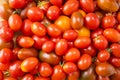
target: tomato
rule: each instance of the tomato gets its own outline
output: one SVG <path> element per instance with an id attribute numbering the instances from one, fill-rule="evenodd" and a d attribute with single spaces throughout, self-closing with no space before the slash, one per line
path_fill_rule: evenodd
<path id="1" fill-rule="evenodd" d="M 80 50 L 82 54 L 88 54 L 93 57 L 97 54 L 97 50 L 91 43 L 87 48 L 81 49 Z"/>
<path id="2" fill-rule="evenodd" d="M 9 27 L 8 22 L 8 21 L 4 19 L 0 19 L 0 27 L 1 29 L 4 25 L 4 27 Z"/>
<path id="3" fill-rule="evenodd" d="M 50 0 L 50 1 L 53 5 L 60 6 L 58 7 L 62 6 L 63 0 L 56 0 L 58 1 L 54 0 Z"/>
<path id="4" fill-rule="evenodd" d="M 106 49 L 108 46 L 108 42 L 106 38 L 102 35 L 101 35 L 97 36 L 97 37 L 93 39 L 93 44 L 95 47 L 96 48 L 100 50 Z"/>
<path id="5" fill-rule="evenodd" d="M 103 77 L 105 76 L 99 76 L 98 75 L 97 80 L 109 80 L 111 79 L 107 76 Z"/>
<path id="6" fill-rule="evenodd" d="M 71 62 L 66 62 L 63 66 L 63 71 L 68 74 L 72 73 L 77 71 L 77 65 L 75 63 Z"/>
<path id="7" fill-rule="evenodd" d="M 112 65 L 119 68 L 120 66 L 120 58 L 116 57 L 111 57 L 109 61 Z"/>
<path id="8" fill-rule="evenodd" d="M 30 19 L 32 21 L 41 21 L 44 17 L 44 12 L 38 7 L 31 7 L 27 10 L 27 14 L 26 12 L 28 19 Z"/>
<path id="9" fill-rule="evenodd" d="M 43 77 L 36 77 L 35 80 L 51 80 L 49 78 Z"/>
<path id="10" fill-rule="evenodd" d="M 17 78 L 21 76 L 23 76 L 24 72 L 21 70 L 20 66 L 22 62 L 23 61 L 15 61 L 10 64 L 9 68 L 8 72 L 9 71 L 10 76 Z"/>
<path id="11" fill-rule="evenodd" d="M 14 34 L 12 30 L 12 29 L 5 27 L 1 28 L 0 29 L 0 38 L 1 38 L 7 42 L 14 40 L 13 39 Z"/>
<path id="12" fill-rule="evenodd" d="M 73 29 L 81 29 L 79 28 L 83 27 L 84 19 L 82 15 L 79 11 L 76 11 L 72 13 L 71 16 L 71 25 Z"/>
<path id="13" fill-rule="evenodd" d="M 69 17 L 65 16 L 59 16 L 55 21 L 55 23 L 62 32 L 66 31 L 67 30 L 71 29 L 71 22 Z"/>
<path id="14" fill-rule="evenodd" d="M 38 37 L 40 36 L 33 35 L 32 38 L 34 41 L 34 45 L 33 46 L 37 49 L 41 49 L 44 42 L 48 41 L 49 40 L 48 36 Z"/>
<path id="15" fill-rule="evenodd" d="M 120 49 L 119 51 L 120 47 L 120 44 L 116 43 L 112 43 L 110 46 L 111 51 L 114 56 L 116 57 L 120 57 Z"/>
<path id="16" fill-rule="evenodd" d="M 31 74 L 25 74 L 22 78 L 21 80 L 34 80 L 34 76 Z"/>
<path id="17" fill-rule="evenodd" d="M 80 2 L 80 6 L 85 12 L 89 13 L 94 11 L 94 5 L 93 0 L 79 0 Z M 88 7 L 88 5 L 89 5 L 89 6 Z"/>
<path id="18" fill-rule="evenodd" d="M 32 47 L 34 43 L 34 40 L 30 37 L 26 36 L 22 36 L 18 41 L 18 43 L 21 47 L 28 48 Z"/>
<path id="19" fill-rule="evenodd" d="M 48 63 L 52 65 L 56 65 L 59 64 L 60 61 L 60 57 L 55 54 L 54 52 L 48 53 L 41 51 L 39 53 L 39 59 L 40 61 Z"/>
<path id="20" fill-rule="evenodd" d="M 62 39 L 62 36 L 57 36 L 59 37 L 51 37 L 50 40 L 54 42 L 55 43 L 56 43 Z"/>
<path id="21" fill-rule="evenodd" d="M 69 41 L 74 41 L 77 37 L 78 35 L 76 31 L 71 29 L 70 30 L 66 30 L 63 34 L 63 38 Z"/>
<path id="22" fill-rule="evenodd" d="M 38 62 L 39 62 L 37 58 L 33 57 L 29 57 L 29 58 L 24 59 L 22 63 L 21 64 L 21 70 L 24 72 L 29 72 L 35 68 L 38 64 Z"/>
<path id="23" fill-rule="evenodd" d="M 69 79 L 67 80 L 78 80 L 80 75 L 79 71 L 74 72 L 70 73 L 69 73 L 67 78 Z"/>
<path id="24" fill-rule="evenodd" d="M 15 78 L 11 77 L 7 77 L 2 80 L 18 80 Z"/>
<path id="25" fill-rule="evenodd" d="M 120 33 L 116 30 L 113 28 L 108 28 L 104 30 L 103 33 L 103 34 L 109 42 L 120 42 Z"/>
<path id="26" fill-rule="evenodd" d="M 0 50 L 0 62 L 5 63 L 9 63 L 12 58 L 12 50 L 11 50 L 8 48 L 4 48 Z"/>
<path id="27" fill-rule="evenodd" d="M 68 2 L 67 0 L 63 6 L 63 13 L 66 15 L 71 15 L 73 12 L 78 10 L 79 6 L 79 1 L 75 0 L 68 0 Z M 73 9 L 73 7 L 74 7 L 74 8 Z"/>
<path id="28" fill-rule="evenodd" d="M 55 6 L 50 6 L 47 11 L 47 18 L 51 20 L 56 20 L 60 15 L 60 11 L 59 7 Z"/>
<path id="29" fill-rule="evenodd" d="M 46 41 L 42 46 L 42 51 L 47 52 L 48 53 L 53 51 L 55 47 L 55 43 L 52 41 Z"/>
<path id="30" fill-rule="evenodd" d="M 45 26 L 38 22 L 33 22 L 33 24 L 31 26 L 31 30 L 33 33 L 34 34 L 41 37 L 46 35 L 46 30 Z"/>
<path id="31" fill-rule="evenodd" d="M 78 37 L 74 42 L 74 45 L 78 48 L 83 48 L 81 49 L 88 47 L 91 43 L 91 39 L 89 37 L 83 36 Z"/>
<path id="32" fill-rule="evenodd" d="M 100 52 L 99 50 L 97 57 L 100 62 L 104 62 L 108 61 L 110 57 L 110 52 L 109 54 L 108 50 L 101 50 Z"/>
<path id="33" fill-rule="evenodd" d="M 81 70 L 85 70 L 89 68 L 92 63 L 92 59 L 90 55 L 86 54 L 82 54 L 84 55 L 81 55 L 80 59 L 78 61 L 78 68 Z"/>
<path id="34" fill-rule="evenodd" d="M 28 20 L 30 19 L 26 19 L 23 21 L 22 28 L 22 33 L 27 36 L 32 36 L 33 34 L 31 30 L 32 21 Z"/>
<path id="35" fill-rule="evenodd" d="M 91 32 L 90 31 L 88 28 L 84 27 L 80 28 L 82 29 L 76 30 L 78 34 L 78 36 L 83 36 L 90 37 Z"/>
<path id="36" fill-rule="evenodd" d="M 96 66 L 95 70 L 97 74 L 97 75 L 104 76 L 110 76 L 114 74 L 115 72 L 115 68 L 110 64 L 106 62 L 102 63 L 101 63 Z"/>
<path id="37" fill-rule="evenodd" d="M 38 55 L 38 53 L 36 49 L 34 48 L 20 48 L 22 49 L 18 50 L 17 57 L 21 60 L 23 60 L 29 57 L 37 57 Z"/>
<path id="38" fill-rule="evenodd" d="M 9 69 L 9 67 L 10 63 L 4 63 L 0 62 L 0 69 L 1 71 L 5 71 Z"/>
<path id="39" fill-rule="evenodd" d="M 111 15 L 106 15 L 108 16 L 104 16 L 102 20 L 102 27 L 105 28 L 113 28 L 115 26 L 116 22 L 116 21 L 115 17 Z"/>
<path id="40" fill-rule="evenodd" d="M 64 57 L 65 61 L 66 61 L 69 62 L 67 61 L 74 62 L 78 61 L 79 57 L 80 59 L 80 54 L 81 54 L 79 49 L 72 47 L 74 48 L 70 48 L 67 52 Z"/>
<path id="41" fill-rule="evenodd" d="M 62 31 L 60 30 L 56 24 L 50 24 L 47 28 L 47 32 L 49 36 L 54 37 L 59 37 L 61 35 Z"/>
<path id="42" fill-rule="evenodd" d="M 4 79 L 3 78 L 3 74 L 1 70 L 0 72 L 0 80 Z"/>
<path id="43" fill-rule="evenodd" d="M 83 17 L 83 19 L 86 15 L 86 12 L 84 10 L 80 9 L 78 10 Z"/>
<path id="44" fill-rule="evenodd" d="M 53 73 L 51 77 L 51 80 L 65 80 L 66 79 L 66 75 L 63 70 L 61 66 L 60 65 L 56 65 L 55 67 L 54 65 L 53 72 Z"/>
<path id="45" fill-rule="evenodd" d="M 16 9 L 22 8 L 25 7 L 26 3 L 25 4 L 26 0 L 8 0 L 9 4 L 10 7 Z"/>
<path id="46" fill-rule="evenodd" d="M 117 25 L 116 29 L 119 33 L 120 31 L 120 23 L 119 25 Z"/>
<path id="47" fill-rule="evenodd" d="M 68 48 L 72 48 L 75 47 L 74 44 L 74 43 L 75 42 L 71 41 L 66 42 L 68 43 Z"/>
<path id="48" fill-rule="evenodd" d="M 55 53 L 60 56 L 64 55 L 66 52 L 68 48 L 68 45 L 66 40 L 64 39 L 62 39 L 56 43 L 55 49 Z M 63 46 L 64 46 L 64 47 L 63 48 Z"/>
<path id="49" fill-rule="evenodd" d="M 111 80 L 119 80 L 120 78 L 120 69 L 118 68 L 116 68 L 116 73 L 111 76 L 110 79 Z"/>
<path id="50" fill-rule="evenodd" d="M 98 16 L 94 13 L 89 13 L 85 16 L 84 23 L 85 25 L 88 29 L 93 30 L 98 28 L 100 24 L 100 22 Z"/>
<path id="51" fill-rule="evenodd" d="M 22 25 L 22 17 L 21 19 L 20 15 L 16 14 L 12 14 L 12 16 L 11 14 L 8 20 L 9 27 L 14 31 L 19 31 L 21 29 Z"/>
<path id="52" fill-rule="evenodd" d="M 42 77 L 48 77 L 52 75 L 53 70 L 51 66 L 47 63 L 43 63 L 45 62 L 41 63 L 39 68 L 39 72 Z"/>

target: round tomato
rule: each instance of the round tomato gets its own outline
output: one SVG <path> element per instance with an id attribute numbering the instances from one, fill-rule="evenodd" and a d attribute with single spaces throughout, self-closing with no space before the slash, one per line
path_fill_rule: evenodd
<path id="1" fill-rule="evenodd" d="M 21 80 L 34 80 L 34 76 L 31 74 L 25 74 L 22 78 Z"/>
<path id="2" fill-rule="evenodd" d="M 109 60 L 112 65 L 118 68 L 120 67 L 120 58 L 116 57 L 111 57 L 110 60 Z"/>

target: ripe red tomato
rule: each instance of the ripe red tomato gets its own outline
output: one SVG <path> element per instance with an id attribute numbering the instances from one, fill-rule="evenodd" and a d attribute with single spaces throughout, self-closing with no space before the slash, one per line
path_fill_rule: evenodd
<path id="1" fill-rule="evenodd" d="M 57 6 L 60 7 L 62 6 L 63 0 L 56 0 L 58 1 L 54 0 L 50 0 L 50 1 L 52 4 Z"/>
<path id="2" fill-rule="evenodd" d="M 15 9 L 24 8 L 26 4 L 26 0 L 8 0 L 9 4 L 10 7 Z"/>
<path id="3" fill-rule="evenodd" d="M 9 27 L 14 31 L 19 31 L 21 29 L 22 25 L 22 17 L 21 19 L 20 15 L 16 14 L 12 14 L 12 16 L 11 14 L 8 20 Z"/>
<path id="4" fill-rule="evenodd" d="M 94 13 L 88 13 L 85 17 L 84 23 L 87 28 L 91 30 L 97 29 L 99 27 L 100 23 L 98 16 Z"/>
<path id="5" fill-rule="evenodd" d="M 90 55 L 86 54 L 83 54 L 78 61 L 78 68 L 81 70 L 85 70 L 89 68 L 92 63 L 92 59 Z"/>
<path id="6" fill-rule="evenodd" d="M 46 35 L 46 29 L 44 25 L 43 25 L 39 22 L 33 22 L 31 26 L 31 30 L 33 33 L 34 34 L 41 37 Z"/>
<path id="7" fill-rule="evenodd" d="M 4 25 L 4 27 L 9 27 L 8 22 L 7 20 L 3 19 L 1 19 L 0 22 L 0 27 L 1 29 Z"/>
<path id="8" fill-rule="evenodd" d="M 34 76 L 31 74 L 25 74 L 22 78 L 21 80 L 34 80 Z"/>
<path id="9" fill-rule="evenodd" d="M 40 64 L 39 68 L 39 72 L 42 77 L 48 77 L 52 75 L 53 71 L 52 67 L 47 63 L 44 63 L 44 62 Z"/>
<path id="10" fill-rule="evenodd" d="M 77 60 L 80 58 L 80 54 L 81 54 L 79 49 L 75 48 L 70 48 L 67 52 L 64 57 L 65 61 L 70 62 L 68 61 L 73 62 L 79 61 Z"/>
<path id="11" fill-rule="evenodd" d="M 120 67 L 120 58 L 116 57 L 111 57 L 110 60 L 109 60 L 112 65 L 118 68 Z"/>
<path id="12" fill-rule="evenodd" d="M 59 7 L 55 6 L 50 6 L 47 11 L 47 18 L 51 20 L 56 20 L 60 15 L 60 11 Z"/>
<path id="13" fill-rule="evenodd" d="M 100 74 L 97 78 L 97 80 L 109 80 L 111 79 L 107 76 L 100 76 Z"/>
<path id="14" fill-rule="evenodd" d="M 4 63 L 0 62 L 0 69 L 1 71 L 5 71 L 9 69 L 9 67 L 10 63 Z"/>
<path id="15" fill-rule="evenodd" d="M 27 10 L 27 15 L 28 19 L 30 19 L 32 21 L 41 21 L 44 17 L 44 12 L 38 7 L 32 7 Z"/>
<path id="16" fill-rule="evenodd" d="M 74 42 L 74 45 L 78 48 L 83 48 L 81 49 L 86 48 L 91 44 L 91 39 L 89 37 L 83 36 L 78 37 Z"/>

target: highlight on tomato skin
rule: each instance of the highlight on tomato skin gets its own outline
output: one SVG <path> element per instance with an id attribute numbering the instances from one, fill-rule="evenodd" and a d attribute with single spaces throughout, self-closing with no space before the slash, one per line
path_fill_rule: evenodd
<path id="1" fill-rule="evenodd" d="M 120 0 L 0 0 L 0 80 L 120 80 L 120 10 Z"/>

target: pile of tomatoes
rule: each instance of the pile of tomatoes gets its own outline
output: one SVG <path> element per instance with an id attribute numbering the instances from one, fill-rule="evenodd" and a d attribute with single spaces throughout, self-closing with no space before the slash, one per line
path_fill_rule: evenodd
<path id="1" fill-rule="evenodd" d="M 119 7 L 120 5 L 120 0 L 0 0 L 0 80 L 120 80 L 120 11 Z"/>

